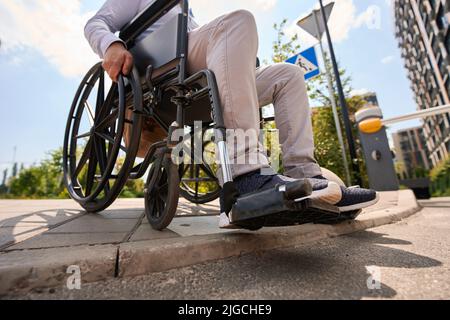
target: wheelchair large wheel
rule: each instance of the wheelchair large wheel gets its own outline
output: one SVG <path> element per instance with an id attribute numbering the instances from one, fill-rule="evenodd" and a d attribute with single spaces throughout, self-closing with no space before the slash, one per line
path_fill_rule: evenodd
<path id="1" fill-rule="evenodd" d="M 178 166 L 173 163 L 168 155 L 160 155 L 153 163 L 148 175 L 145 192 L 145 212 L 148 220 L 153 229 L 162 230 L 166 228 L 172 221 L 177 211 L 179 195 L 179 187 L 180 181 L 178 173 Z"/>
<path id="2" fill-rule="evenodd" d="M 180 188 L 180 194 L 189 201 L 195 204 L 203 204 L 216 200 L 220 195 L 221 189 L 217 177 L 215 176 L 214 169 L 209 163 L 211 159 L 214 159 L 214 149 L 213 151 L 214 143 L 212 142 L 203 142 L 203 163 L 199 164 L 192 163 L 180 165 L 180 175 L 181 179 Z M 208 154 L 209 161 L 205 161 L 205 153 Z"/>
<path id="3" fill-rule="evenodd" d="M 63 159 L 64 181 L 70 196 L 82 206 L 87 212 L 96 212 L 106 209 L 120 194 L 134 164 L 140 138 L 142 123 L 141 117 L 136 112 L 128 113 L 132 116 L 126 116 L 127 108 L 132 108 L 136 111 L 142 111 L 142 92 L 135 69 L 129 77 L 125 78 L 121 76 L 118 82 L 111 85 L 108 92 L 106 82 L 107 76 L 100 63 L 88 72 L 78 89 L 71 107 L 66 128 L 63 150 Z M 129 143 L 125 146 L 123 140 L 125 126 L 130 126 L 130 134 Z"/>

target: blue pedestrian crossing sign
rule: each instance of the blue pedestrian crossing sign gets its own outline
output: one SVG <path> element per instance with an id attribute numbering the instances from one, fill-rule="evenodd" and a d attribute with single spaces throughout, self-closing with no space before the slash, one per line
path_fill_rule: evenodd
<path id="1" fill-rule="evenodd" d="M 305 80 L 307 80 L 317 76 L 320 74 L 320 71 L 317 57 L 316 52 L 314 47 L 312 47 L 286 60 L 287 63 L 298 65 L 304 72 L 305 76 Z"/>

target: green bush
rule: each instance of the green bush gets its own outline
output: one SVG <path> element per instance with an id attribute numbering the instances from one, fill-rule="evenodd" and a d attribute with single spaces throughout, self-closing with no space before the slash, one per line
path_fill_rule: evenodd
<path id="1" fill-rule="evenodd" d="M 55 150 L 50 153 L 47 159 L 43 160 L 39 165 L 24 169 L 20 172 L 18 176 L 14 177 L 10 180 L 10 196 L 16 198 L 29 198 L 33 199 L 46 198 L 58 198 L 64 193 L 64 186 L 62 180 L 62 150 Z"/>
<path id="2" fill-rule="evenodd" d="M 5 190 L 0 196 L 0 198 L 7 199 L 68 199 L 69 195 L 63 183 L 62 156 L 62 150 L 58 149 L 49 153 L 47 158 L 39 164 L 26 169 L 21 170 L 17 176 L 11 178 L 8 184 L 10 189 L 8 195 Z M 126 184 L 120 196 L 126 198 L 143 197 L 144 181 L 140 179 L 138 180 L 129 180 Z M 82 171 L 80 175 L 81 184 L 87 173 Z M 83 169 L 86 171 L 87 166 Z"/>
<path id="3" fill-rule="evenodd" d="M 434 197 L 450 196 L 450 157 L 448 159 L 442 162 L 435 167 L 431 170 L 429 175 L 431 182 L 431 192 Z"/>

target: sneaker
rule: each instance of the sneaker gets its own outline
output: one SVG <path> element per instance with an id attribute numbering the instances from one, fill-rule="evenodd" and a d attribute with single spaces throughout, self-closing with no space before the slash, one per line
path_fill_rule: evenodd
<path id="1" fill-rule="evenodd" d="M 297 180 L 295 179 L 280 175 L 262 175 L 259 171 L 260 170 L 240 176 L 234 180 L 234 184 L 238 192 L 241 196 L 255 191 L 263 191 L 274 187 L 278 185 L 282 185 Z M 313 199 L 319 200 L 333 205 L 339 202 L 342 197 L 341 187 L 337 183 L 326 180 L 311 178 L 308 179 L 312 186 L 313 191 L 310 196 L 296 200 Z M 220 228 L 233 228 L 233 226 L 230 222 L 227 213 L 222 212 L 220 216 L 219 225 Z M 221 202 L 223 200 L 221 195 Z"/>
<path id="2" fill-rule="evenodd" d="M 311 195 L 307 198 L 317 200 L 333 205 L 337 204 L 342 198 L 342 191 L 340 186 L 335 182 L 324 179 L 310 178 L 306 178 L 311 183 L 313 191 Z"/>
<path id="3" fill-rule="evenodd" d="M 341 201 L 336 204 L 340 211 L 340 212 L 344 212 L 355 211 L 371 206 L 375 204 L 379 201 L 379 194 L 375 191 L 370 189 L 366 189 L 357 187 L 351 187 L 349 188 L 341 187 L 342 191 L 342 197 Z"/>

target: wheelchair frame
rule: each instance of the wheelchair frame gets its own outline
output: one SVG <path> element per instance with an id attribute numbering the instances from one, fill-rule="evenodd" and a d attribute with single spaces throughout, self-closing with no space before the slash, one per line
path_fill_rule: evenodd
<path id="1" fill-rule="evenodd" d="M 119 35 L 135 58 L 135 64 L 129 76 L 119 76 L 118 82 L 113 84 L 106 95 L 105 84 L 105 73 L 100 62 L 90 69 L 81 82 L 71 106 L 67 122 L 63 148 L 63 160 L 64 182 L 71 197 L 88 212 L 99 212 L 109 207 L 120 194 L 129 179 L 140 179 L 149 171 L 144 192 L 146 217 L 154 229 L 161 230 L 169 225 L 176 213 L 180 191 L 180 179 L 185 175 L 184 167 L 171 162 L 171 151 L 181 142 L 172 140 L 173 131 L 191 126 L 193 121 L 205 119 L 205 104 L 210 108 L 203 130 L 212 128 L 222 174 L 223 188 L 203 199 L 198 198 L 198 189 L 190 200 L 198 203 L 216 198 L 221 191 L 223 195 L 221 206 L 222 214 L 229 214 L 228 219 L 234 225 L 253 230 L 266 226 L 293 225 L 311 222 L 332 223 L 347 219 L 336 207 L 308 200 L 313 188 L 307 180 L 301 180 L 260 193 L 256 192 L 240 197 L 234 187 L 226 142 L 226 133 L 215 75 L 209 70 L 202 70 L 188 77 L 187 72 L 188 25 L 189 9 L 187 0 L 156 0 L 122 30 Z M 151 145 L 141 163 L 136 164 L 144 118 L 153 118 L 168 134 L 168 138 Z M 178 4 L 182 12 L 164 26 L 142 39 L 138 39 L 147 29 Z M 79 134 L 84 113 L 89 117 L 90 131 Z M 89 97 L 97 85 L 95 110 L 90 106 Z M 195 181 L 199 181 L 198 167 L 191 163 L 190 171 Z M 88 139 L 79 157 L 78 149 L 79 139 Z M 217 182 L 213 172 L 203 165 L 210 179 Z M 120 150 L 126 154 L 122 162 L 119 158 Z M 128 138 L 124 136 L 125 128 L 129 128 Z M 175 31 L 176 39 L 168 40 Z M 129 142 L 125 147 L 121 144 L 125 139 Z M 127 117 L 127 111 L 131 111 L 131 118 Z M 186 113 L 192 106 L 196 107 Z"/>
<path id="2" fill-rule="evenodd" d="M 190 124 L 186 122 L 185 110 L 201 99 L 208 101 L 212 118 L 207 124 L 215 131 L 214 136 L 221 165 L 224 183 L 232 181 L 232 177 L 225 140 L 225 129 L 217 86 L 214 74 L 209 70 L 203 70 L 187 78 L 186 71 L 189 9 L 187 0 L 158 0 L 153 3 L 121 30 L 119 37 L 124 41 L 132 54 L 138 56 L 137 39 L 146 30 L 174 7 L 180 4 L 182 13 L 177 15 L 175 47 L 169 49 L 169 54 L 160 65 L 147 65 L 144 71 L 135 66 L 131 74 L 126 77 L 120 76 L 117 84 L 113 84 L 105 99 L 105 73 L 100 63 L 94 66 L 86 75 L 76 93 L 68 119 L 64 141 L 63 154 L 64 181 L 71 197 L 89 212 L 97 212 L 105 209 L 114 202 L 121 192 L 128 179 L 141 179 L 151 165 L 144 193 L 147 217 L 155 229 L 164 229 L 170 222 L 175 214 L 178 202 L 180 178 L 180 171 L 170 160 L 170 151 L 180 142 L 171 140 L 173 131 Z M 168 139 L 154 143 L 149 149 L 142 162 L 134 165 L 139 145 L 140 135 L 145 117 L 151 117 L 168 132 Z M 164 121 L 160 113 L 162 97 L 170 92 L 174 94 L 169 99 L 176 107 L 175 116 L 171 124 Z M 80 122 L 86 108 L 92 119 L 91 130 L 87 133 L 79 135 Z M 128 146 L 122 146 L 124 126 L 131 124 L 132 128 Z M 117 174 L 111 174 L 117 165 L 117 157 L 120 150 L 126 153 L 125 159 Z M 89 138 L 81 156 L 77 157 L 77 141 L 81 138 Z M 92 91 L 98 85 L 95 112 L 87 101 Z M 132 120 L 125 117 L 127 102 L 132 98 Z M 164 68 L 169 65 L 171 69 L 153 78 L 154 71 L 159 68 Z M 80 181 L 79 176 L 84 166 L 88 166 L 85 181 Z M 205 200 L 193 198 L 189 200 L 200 202 Z M 161 192 L 155 192 L 159 187 L 165 189 Z M 211 199 L 217 198 L 219 193 L 215 193 Z M 149 35 L 157 35 L 158 30 Z M 198 88 L 200 83 L 205 85 Z"/>

